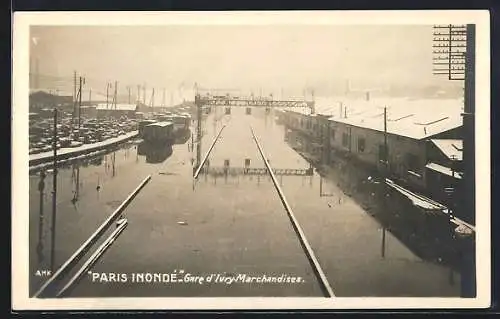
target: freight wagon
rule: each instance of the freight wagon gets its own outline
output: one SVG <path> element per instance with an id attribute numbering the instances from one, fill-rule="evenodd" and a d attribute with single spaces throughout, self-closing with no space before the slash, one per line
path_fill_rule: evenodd
<path id="1" fill-rule="evenodd" d="M 158 122 L 147 125 L 144 127 L 142 137 L 145 141 L 155 143 L 168 143 L 173 141 L 174 137 L 174 124 L 171 122 Z"/>
<path id="2" fill-rule="evenodd" d="M 142 120 L 144 121 L 140 121 L 138 127 L 139 135 L 142 139 L 143 137 L 144 129 L 146 126 L 157 122 L 158 121 L 152 120 Z"/>

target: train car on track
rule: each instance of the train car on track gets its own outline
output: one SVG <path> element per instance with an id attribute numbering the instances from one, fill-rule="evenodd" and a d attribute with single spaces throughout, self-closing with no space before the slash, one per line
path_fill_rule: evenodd
<path id="1" fill-rule="evenodd" d="M 142 138 L 146 141 L 152 143 L 169 143 L 173 142 L 174 138 L 174 124 L 171 122 L 157 122 L 145 126 L 143 130 Z"/>
<path id="2" fill-rule="evenodd" d="M 144 129 L 146 126 L 157 122 L 156 120 L 143 120 L 139 122 L 138 127 L 139 135 L 142 139 L 143 137 Z"/>

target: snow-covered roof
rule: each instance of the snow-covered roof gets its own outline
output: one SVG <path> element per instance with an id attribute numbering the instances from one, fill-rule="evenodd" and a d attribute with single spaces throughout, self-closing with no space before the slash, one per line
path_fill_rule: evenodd
<path id="1" fill-rule="evenodd" d="M 384 111 L 383 107 L 387 105 L 387 132 L 389 133 L 416 139 L 423 139 L 462 126 L 462 121 L 463 103 L 459 100 L 398 100 L 384 104 L 360 105 L 346 104 L 342 107 L 347 107 L 347 116 L 333 115 L 330 120 L 355 126 L 362 127 L 379 131 L 384 131 Z"/>
<path id="2" fill-rule="evenodd" d="M 97 109 L 100 110 L 115 110 L 128 111 L 135 111 L 136 109 L 136 105 L 134 104 L 116 104 L 116 109 L 114 104 L 109 103 L 108 106 L 106 103 L 102 103 L 97 105 Z"/>
<path id="3" fill-rule="evenodd" d="M 149 126 L 153 126 L 164 127 L 173 125 L 173 123 L 171 122 L 166 121 L 164 122 L 158 122 L 147 125 Z"/>
<path id="4" fill-rule="evenodd" d="M 380 98 L 368 100 L 360 100 L 337 98 L 317 98 L 315 104 L 315 113 L 329 116 L 331 121 L 348 124 L 353 126 L 362 127 L 379 131 L 384 131 L 384 107 L 387 107 L 387 133 L 418 139 L 426 138 L 462 126 L 463 99 L 421 99 L 415 100 L 404 98 Z M 311 111 L 307 108 L 287 108 L 283 110 L 309 115 Z"/>
<path id="5" fill-rule="evenodd" d="M 432 139 L 431 142 L 437 146 L 443 154 L 445 154 L 449 159 L 453 159 L 461 161 L 462 160 L 463 150 L 463 144 L 462 140 L 454 139 Z"/>
<path id="6" fill-rule="evenodd" d="M 452 169 L 436 163 L 428 163 L 426 166 L 426 168 L 433 170 L 442 174 L 449 175 L 447 176 L 453 177 L 457 179 L 462 179 L 462 175 L 458 172 L 453 172 Z"/>

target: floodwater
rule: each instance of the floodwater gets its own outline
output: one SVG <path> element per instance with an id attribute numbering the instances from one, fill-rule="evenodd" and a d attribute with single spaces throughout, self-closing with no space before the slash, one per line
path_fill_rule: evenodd
<path id="1" fill-rule="evenodd" d="M 47 174 L 43 199 L 43 219 L 40 218 L 39 175 L 30 176 L 30 264 L 32 293 L 47 277 L 34 275 L 37 270 L 50 269 L 52 255 L 55 269 L 63 264 L 97 228 L 149 174 L 152 178 L 125 210 L 128 226 L 91 270 L 97 275 L 85 275 L 71 291 L 70 297 L 150 297 L 173 296 L 184 297 L 289 296 L 322 297 L 320 286 L 269 175 L 263 174 L 244 175 L 240 173 L 244 168 L 266 168 L 251 133 L 252 127 L 271 166 L 280 172 L 276 177 L 335 295 L 340 297 L 387 296 L 431 297 L 460 296 L 460 275 L 449 266 L 416 251 L 403 237 L 377 218 L 369 206 L 381 206 L 373 192 L 365 189 L 370 205 L 351 195 L 346 183 L 348 169 L 337 169 L 321 174 L 285 141 L 286 129 L 274 122 L 274 112 L 253 109 L 252 114 L 245 114 L 245 108 L 233 109 L 230 115 L 225 115 L 222 109 L 214 110 L 203 123 L 202 158 L 222 128 L 222 132 L 197 180 L 193 182 L 193 165 L 196 161 L 196 149 L 191 146 L 192 136 L 169 147 L 152 147 L 143 143 L 128 143 L 120 149 L 86 163 L 81 162 L 59 169 L 57 189 L 57 212 L 54 247 L 51 246 L 52 204 L 52 174 Z M 230 282 L 221 278 L 242 275 L 294 278 L 295 282 Z M 170 274 L 168 282 L 147 282 L 147 274 Z M 211 282 L 186 282 L 186 274 L 207 278 L 213 273 Z M 173 273 L 184 282 L 173 282 Z M 286 175 L 293 170 L 304 175 Z"/>

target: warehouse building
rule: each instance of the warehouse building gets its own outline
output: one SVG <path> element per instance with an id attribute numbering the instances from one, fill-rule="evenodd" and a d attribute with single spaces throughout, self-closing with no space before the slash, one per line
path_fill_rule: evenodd
<path id="1" fill-rule="evenodd" d="M 123 116 L 130 118 L 134 118 L 138 107 L 134 104 L 118 104 L 114 105 L 101 103 L 103 104 L 98 104 L 96 108 L 97 112 L 97 116 L 100 118 L 108 118 L 110 117 L 115 118 L 119 118 Z"/>
<path id="2" fill-rule="evenodd" d="M 281 120 L 288 128 L 299 131 L 309 142 L 308 151 L 321 158 L 323 163 L 331 163 L 338 156 L 347 157 L 362 164 L 379 170 L 385 165 L 384 158 L 387 151 L 387 166 L 389 177 L 417 191 L 427 192 L 435 187 L 434 194 L 441 194 L 442 190 L 448 188 L 450 168 L 453 164 L 456 173 L 459 169 L 456 161 L 452 163 L 435 154 L 444 153 L 438 150 L 450 150 L 443 145 L 453 144 L 458 145 L 462 137 L 462 124 L 463 100 L 435 99 L 416 100 L 402 99 L 392 99 L 383 101 L 370 100 L 330 101 L 326 104 L 317 105 L 315 114 L 310 114 L 310 110 L 294 109 L 281 110 Z M 384 107 L 386 107 L 386 121 L 384 121 Z M 384 145 L 387 137 L 387 150 Z M 386 126 L 386 135 L 384 131 L 384 122 Z"/>

